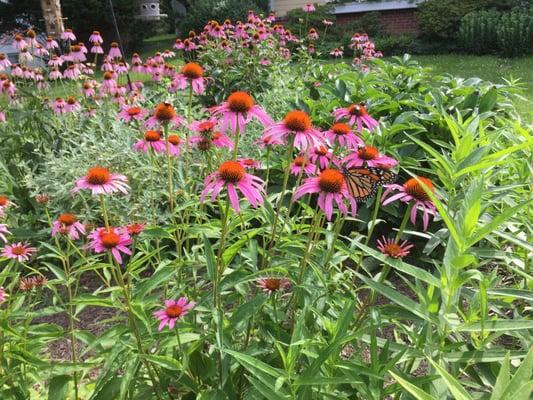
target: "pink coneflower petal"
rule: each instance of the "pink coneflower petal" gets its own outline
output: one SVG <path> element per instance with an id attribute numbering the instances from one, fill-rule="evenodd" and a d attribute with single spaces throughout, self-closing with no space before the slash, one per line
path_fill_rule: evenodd
<path id="1" fill-rule="evenodd" d="M 6 245 L 2 251 L 1 255 L 7 258 L 16 260 L 19 262 L 24 262 L 28 261 L 31 257 L 37 250 L 35 247 L 31 247 L 28 243 L 17 242 L 19 243 L 9 244 L 11 245 Z"/>
<path id="2" fill-rule="evenodd" d="M 205 187 L 201 194 L 200 201 L 204 202 L 209 193 L 211 193 L 211 200 L 214 201 L 224 186 L 226 188 L 229 201 L 232 207 L 236 212 L 240 212 L 239 195 L 238 197 L 237 188 L 240 191 L 253 207 L 257 207 L 263 203 L 264 183 L 260 178 L 246 173 L 245 169 L 239 162 L 233 161 L 227 161 L 222 163 L 217 171 L 207 176 L 204 183 Z"/>
<path id="3" fill-rule="evenodd" d="M 185 316 L 196 304 L 195 302 L 189 302 L 186 297 L 180 297 L 177 301 L 171 300 L 165 300 L 165 309 L 154 312 L 153 315 L 160 320 L 160 323 L 157 330 L 161 331 L 167 324 L 170 330 L 174 328 L 177 321 Z"/>
<path id="4" fill-rule="evenodd" d="M 87 174 L 83 177 L 77 180 L 76 185 L 70 192 L 75 193 L 83 189 L 91 191 L 93 195 L 108 194 L 112 194 L 117 192 L 121 192 L 127 194 L 129 187 L 127 183 L 127 179 L 124 175 L 118 174 L 113 174 L 106 168 L 97 166 L 88 169 Z"/>

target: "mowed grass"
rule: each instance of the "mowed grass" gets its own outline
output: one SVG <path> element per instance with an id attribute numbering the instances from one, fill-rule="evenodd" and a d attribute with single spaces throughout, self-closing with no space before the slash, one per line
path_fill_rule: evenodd
<path id="1" fill-rule="evenodd" d="M 524 100 L 517 100 L 516 104 L 519 111 L 529 122 L 533 122 L 533 56 L 509 59 L 492 56 L 476 56 L 466 55 L 450 54 L 444 55 L 412 56 L 417 61 L 423 66 L 432 68 L 436 73 L 441 74 L 447 73 L 464 78 L 476 77 L 496 83 L 504 83 L 504 79 L 519 79 L 524 89 Z"/>

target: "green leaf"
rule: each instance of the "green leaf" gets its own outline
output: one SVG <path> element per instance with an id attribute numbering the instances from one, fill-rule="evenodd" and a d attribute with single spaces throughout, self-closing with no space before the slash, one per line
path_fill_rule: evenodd
<path id="1" fill-rule="evenodd" d="M 513 400 L 519 397 L 528 399 L 533 387 L 531 386 L 533 373 L 533 347 L 531 347 L 526 357 L 522 362 L 520 366 L 505 389 L 501 397 L 502 400 Z M 525 390 L 527 392 L 527 397 L 522 397 L 524 393 L 520 392 Z"/>
<path id="2" fill-rule="evenodd" d="M 436 398 L 428 394 L 421 389 L 402 378 L 398 375 L 391 371 L 389 371 L 389 374 L 406 390 L 413 396 L 414 396 L 416 400 L 437 400 Z"/>
<path id="3" fill-rule="evenodd" d="M 48 396 L 48 400 L 62 400 L 66 399 L 69 383 L 72 377 L 68 375 L 60 375 L 52 378 L 49 383 Z"/>
<path id="4" fill-rule="evenodd" d="M 305 378 L 306 377 L 297 378 L 293 383 L 294 385 L 299 386 L 306 386 L 333 385 L 348 384 L 363 383 L 363 381 L 357 381 L 350 377 L 322 377 L 319 376 L 315 377 Z"/>
<path id="5" fill-rule="evenodd" d="M 213 252 L 211 244 L 208 238 L 204 235 L 203 234 L 203 239 L 204 243 L 205 253 L 207 268 L 207 274 L 209 279 L 212 280 L 214 279 L 216 271 L 216 265 L 215 256 Z"/>
<path id="6" fill-rule="evenodd" d="M 120 391 L 119 398 L 121 400 L 125 399 L 127 395 L 129 390 L 134 386 L 132 383 L 136 376 L 136 373 L 138 369 L 140 364 L 140 360 L 136 357 L 132 357 L 131 359 L 126 362 L 123 373 L 121 381 Z"/>
<path id="7" fill-rule="evenodd" d="M 403 308 L 407 311 L 427 321 L 438 325 L 438 321 L 436 317 L 432 316 L 419 304 L 395 290 L 390 287 L 374 281 L 358 273 L 357 274 L 358 277 L 369 286 Z"/>
<path id="8" fill-rule="evenodd" d="M 500 370 L 497 377 L 496 382 L 493 388 L 493 392 L 489 400 L 501 400 L 504 391 L 508 384 L 510 380 L 510 370 L 509 355 L 508 351 L 505 357 L 501 364 Z"/>
<path id="9" fill-rule="evenodd" d="M 222 351 L 230 355 L 236 359 L 242 366 L 252 373 L 257 374 L 265 374 L 272 377 L 277 378 L 284 376 L 284 371 L 273 367 L 249 355 L 235 351 L 227 349 L 223 349 Z"/>
<path id="10" fill-rule="evenodd" d="M 443 379 L 455 400 L 474 400 L 468 393 L 461 385 L 459 381 L 458 381 L 452 376 L 441 366 L 434 361 L 432 359 L 428 358 L 429 361 Z"/>
<path id="11" fill-rule="evenodd" d="M 183 367 L 181 363 L 177 360 L 173 358 L 168 356 L 156 355 L 143 355 L 142 357 L 146 359 L 152 363 L 166 369 L 176 371 L 183 371 Z"/>
<path id="12" fill-rule="evenodd" d="M 252 239 L 256 235 L 264 229 L 262 228 L 258 228 L 243 232 L 239 234 L 244 236 L 243 237 L 225 249 L 222 255 L 222 259 L 225 266 L 228 266 L 232 260 L 242 247 Z"/>
<path id="13" fill-rule="evenodd" d="M 390 266 L 398 271 L 403 272 L 411 276 L 424 282 L 432 285 L 440 288 L 440 280 L 436 277 L 427 271 L 422 269 L 406 263 L 398 259 L 388 257 L 381 253 L 357 241 L 354 241 L 353 244 L 358 247 L 362 250 L 368 255 Z"/>
<path id="14" fill-rule="evenodd" d="M 488 112 L 493 110 L 497 102 L 498 96 L 498 92 L 496 88 L 491 88 L 482 96 L 479 105 L 479 113 L 482 114 L 480 113 Z"/>
<path id="15" fill-rule="evenodd" d="M 483 326 L 484 330 L 488 331 L 501 332 L 518 330 L 522 330 L 533 329 L 533 320 L 494 320 L 490 321 L 485 321 Z M 473 322 L 460 325 L 454 328 L 455 331 L 460 332 L 480 332 L 482 327 L 480 322 Z"/>
<path id="16" fill-rule="evenodd" d="M 487 294 L 491 297 L 502 297 L 514 299 L 520 298 L 533 302 L 533 291 L 529 290 L 525 290 L 508 288 L 503 288 L 499 289 L 487 289 Z"/>
<path id="17" fill-rule="evenodd" d="M 142 280 L 135 285 L 135 291 L 134 295 L 136 298 L 143 299 L 149 293 L 156 288 L 161 287 L 162 283 L 170 281 L 171 277 L 177 271 L 177 266 L 172 264 L 167 263 L 159 266 L 150 277 Z"/>
<path id="18" fill-rule="evenodd" d="M 486 225 L 479 229 L 472 239 L 469 241 L 468 246 L 471 247 L 476 243 L 481 240 L 490 233 L 495 230 L 503 223 L 509 219 L 517 214 L 519 210 L 533 202 L 533 197 L 523 202 L 516 206 L 509 208 L 504 209 L 504 210 L 496 215 L 490 223 Z"/>
<path id="19" fill-rule="evenodd" d="M 263 294 L 259 294 L 247 302 L 238 307 L 233 313 L 229 319 L 231 327 L 236 330 L 241 330 L 250 317 L 254 316 L 261 309 L 268 299 L 268 297 Z"/>
<path id="20" fill-rule="evenodd" d="M 251 376 L 247 376 L 247 378 L 255 389 L 268 400 L 285 400 L 291 398 L 290 396 L 278 393 L 272 389 L 276 386 L 273 384 L 271 385 L 267 382 L 261 381 Z"/>

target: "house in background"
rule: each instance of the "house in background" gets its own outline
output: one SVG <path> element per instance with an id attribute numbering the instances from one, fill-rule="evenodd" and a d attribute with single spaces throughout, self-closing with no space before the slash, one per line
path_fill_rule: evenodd
<path id="1" fill-rule="evenodd" d="M 338 23 L 343 24 L 356 20 L 367 13 L 376 12 L 379 14 L 380 20 L 385 32 L 391 34 L 418 33 L 419 29 L 417 18 L 417 6 L 424 0 L 374 0 L 370 1 L 362 0 L 347 2 L 335 5 L 334 12 Z M 270 8 L 282 19 L 285 14 L 290 10 L 303 7 L 307 3 L 322 5 L 331 1 L 327 0 L 270 0 Z"/>

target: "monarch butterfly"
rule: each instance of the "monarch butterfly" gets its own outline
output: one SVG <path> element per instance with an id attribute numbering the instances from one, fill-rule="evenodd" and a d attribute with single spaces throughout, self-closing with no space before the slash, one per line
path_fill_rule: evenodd
<path id="1" fill-rule="evenodd" d="M 393 172 L 387 169 L 372 167 L 356 167 L 358 168 L 343 169 L 343 174 L 345 178 L 350 194 L 354 197 L 357 202 L 362 202 L 374 195 L 378 187 L 395 182 L 397 175 Z"/>

